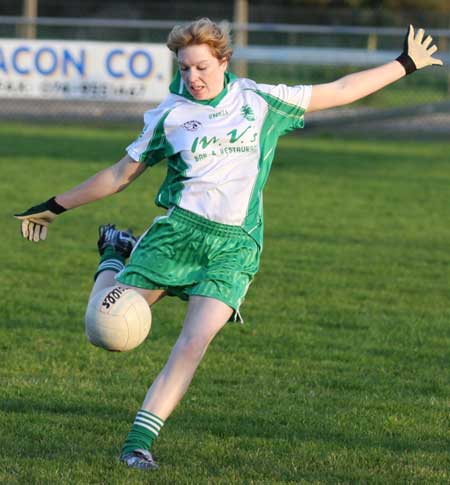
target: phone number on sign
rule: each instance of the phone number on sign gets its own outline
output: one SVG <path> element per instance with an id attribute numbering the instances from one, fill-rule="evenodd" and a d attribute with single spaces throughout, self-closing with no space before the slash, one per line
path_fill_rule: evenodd
<path id="1" fill-rule="evenodd" d="M 103 82 L 89 82 L 73 83 L 57 81 L 45 81 L 40 84 L 40 91 L 44 97 L 50 96 L 102 98 L 102 99 L 113 98 L 128 98 L 141 97 L 146 94 L 146 86 L 144 83 L 126 84 L 119 84 Z"/>
<path id="2" fill-rule="evenodd" d="M 5 95 L 18 95 L 22 96 L 29 95 L 32 91 L 31 84 L 23 81 L 17 81 L 17 82 L 6 80 L 0 79 L 0 94 Z"/>
<path id="3" fill-rule="evenodd" d="M 111 99 L 121 99 L 126 100 L 139 99 L 145 97 L 147 93 L 147 88 L 144 83 L 126 84 L 118 84 L 98 82 L 90 82 L 74 83 L 55 81 L 48 81 L 42 82 L 37 85 L 28 81 L 13 81 L 0 79 L 0 96 L 15 97 L 21 97 L 66 98 Z"/>

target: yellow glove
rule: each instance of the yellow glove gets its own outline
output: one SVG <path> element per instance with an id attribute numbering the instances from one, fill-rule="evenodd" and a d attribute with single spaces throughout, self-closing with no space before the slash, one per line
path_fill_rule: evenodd
<path id="1" fill-rule="evenodd" d="M 415 35 L 413 25 L 410 25 L 405 38 L 403 52 L 396 60 L 401 63 L 405 70 L 407 75 L 410 74 L 416 70 L 432 65 L 443 65 L 442 60 L 431 57 L 438 49 L 435 45 L 431 45 L 433 38 L 429 35 L 424 39 L 425 32 L 423 29 L 419 29 Z"/>
<path id="2" fill-rule="evenodd" d="M 13 215 L 17 218 L 22 221 L 21 229 L 23 238 L 36 242 L 47 239 L 48 226 L 57 216 L 67 210 L 56 202 L 54 197 L 53 197 L 45 202 L 35 206 L 34 206 L 24 212 Z"/>

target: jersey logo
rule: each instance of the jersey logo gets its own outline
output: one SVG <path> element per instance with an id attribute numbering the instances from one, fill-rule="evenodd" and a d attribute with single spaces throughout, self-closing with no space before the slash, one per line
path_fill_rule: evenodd
<path id="1" fill-rule="evenodd" d="M 228 116 L 229 113 L 228 112 L 226 109 L 222 109 L 221 111 L 212 113 L 207 117 L 210 119 L 215 119 L 221 117 Z"/>
<path id="2" fill-rule="evenodd" d="M 193 131 L 195 131 L 202 126 L 202 123 L 199 121 L 195 120 L 191 120 L 186 122 L 182 125 L 185 129 L 192 132 Z"/>
<path id="3" fill-rule="evenodd" d="M 242 107 L 240 113 L 246 120 L 251 121 L 255 121 L 255 117 L 253 109 L 247 104 L 243 106 Z"/>

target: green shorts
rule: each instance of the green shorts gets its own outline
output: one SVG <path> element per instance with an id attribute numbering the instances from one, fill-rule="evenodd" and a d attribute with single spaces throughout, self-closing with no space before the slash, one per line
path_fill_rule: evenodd
<path id="1" fill-rule="evenodd" d="M 174 206 L 166 216 L 159 217 L 137 243 L 126 267 L 116 278 L 121 283 L 145 289 L 165 289 L 170 296 L 177 296 L 186 300 L 192 295 L 198 295 L 212 297 L 224 302 L 235 310 L 235 318 L 240 317 L 239 308 L 250 284 L 259 267 L 260 250 L 256 242 L 240 227 L 213 222 L 186 210 Z"/>

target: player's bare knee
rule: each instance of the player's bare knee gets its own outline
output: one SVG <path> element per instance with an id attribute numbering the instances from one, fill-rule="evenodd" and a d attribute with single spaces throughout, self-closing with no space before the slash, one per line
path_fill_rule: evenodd
<path id="1" fill-rule="evenodd" d="M 196 335 L 192 336 L 181 336 L 178 340 L 175 348 L 177 353 L 183 354 L 183 357 L 191 361 L 196 361 L 201 359 L 209 344 L 211 340 L 209 337 L 201 335 Z"/>

